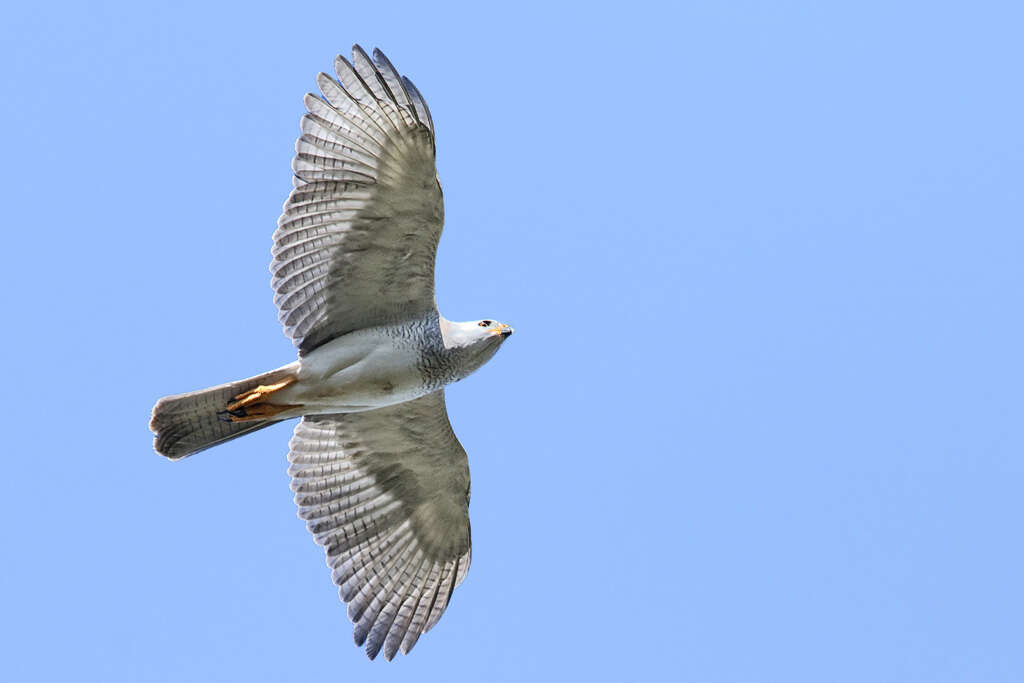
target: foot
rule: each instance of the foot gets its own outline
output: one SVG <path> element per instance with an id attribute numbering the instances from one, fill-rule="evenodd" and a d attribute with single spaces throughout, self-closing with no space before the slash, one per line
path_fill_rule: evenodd
<path id="1" fill-rule="evenodd" d="M 218 418 L 226 422 L 242 422 L 263 420 L 274 417 L 283 412 L 302 407 L 301 405 L 288 405 L 264 403 L 255 403 L 250 405 L 224 411 L 218 413 Z"/>
<path id="2" fill-rule="evenodd" d="M 269 396 L 292 384 L 296 381 L 295 377 L 288 377 L 276 383 L 269 385 L 260 385 L 255 388 L 235 396 L 235 400 L 227 404 L 227 409 L 228 413 L 233 413 L 241 408 L 257 403 L 266 401 Z"/>

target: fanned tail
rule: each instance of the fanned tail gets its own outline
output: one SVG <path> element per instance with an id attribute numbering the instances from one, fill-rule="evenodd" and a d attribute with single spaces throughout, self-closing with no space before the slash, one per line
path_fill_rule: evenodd
<path id="1" fill-rule="evenodd" d="M 154 448 L 158 453 L 172 459 L 180 459 L 268 426 L 278 421 L 274 418 L 232 421 L 226 410 L 227 405 L 239 395 L 250 391 L 261 385 L 270 385 L 289 378 L 294 373 L 290 365 L 263 374 L 197 391 L 161 398 L 154 407 L 149 427 L 155 433 Z"/>

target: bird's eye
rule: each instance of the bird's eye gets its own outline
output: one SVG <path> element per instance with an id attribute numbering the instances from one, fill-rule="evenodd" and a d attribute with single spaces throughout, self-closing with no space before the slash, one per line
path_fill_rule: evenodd
<path id="1" fill-rule="evenodd" d="M 481 327 L 489 327 L 493 324 L 492 321 L 488 320 L 482 320 L 477 324 Z"/>

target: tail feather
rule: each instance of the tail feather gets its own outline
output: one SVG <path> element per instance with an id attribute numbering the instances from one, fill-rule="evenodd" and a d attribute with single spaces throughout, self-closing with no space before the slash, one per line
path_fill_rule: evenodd
<path id="1" fill-rule="evenodd" d="M 262 384 L 266 385 L 278 382 L 291 374 L 293 370 L 288 366 L 260 375 L 188 393 L 163 397 L 155 404 L 149 427 L 155 433 L 154 448 L 158 453 L 172 459 L 182 458 L 268 426 L 279 420 L 272 418 L 262 420 L 235 422 L 225 419 L 226 405 L 237 396 Z"/>

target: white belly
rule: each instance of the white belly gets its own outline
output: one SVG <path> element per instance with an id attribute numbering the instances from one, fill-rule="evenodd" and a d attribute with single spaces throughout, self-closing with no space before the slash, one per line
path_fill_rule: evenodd
<path id="1" fill-rule="evenodd" d="M 378 329 L 356 331 L 332 341 L 297 361 L 298 382 L 281 390 L 274 398 L 274 402 L 304 406 L 303 414 L 363 411 L 412 400 L 426 394 L 417 365 L 420 356 L 415 349 L 398 345 Z"/>

